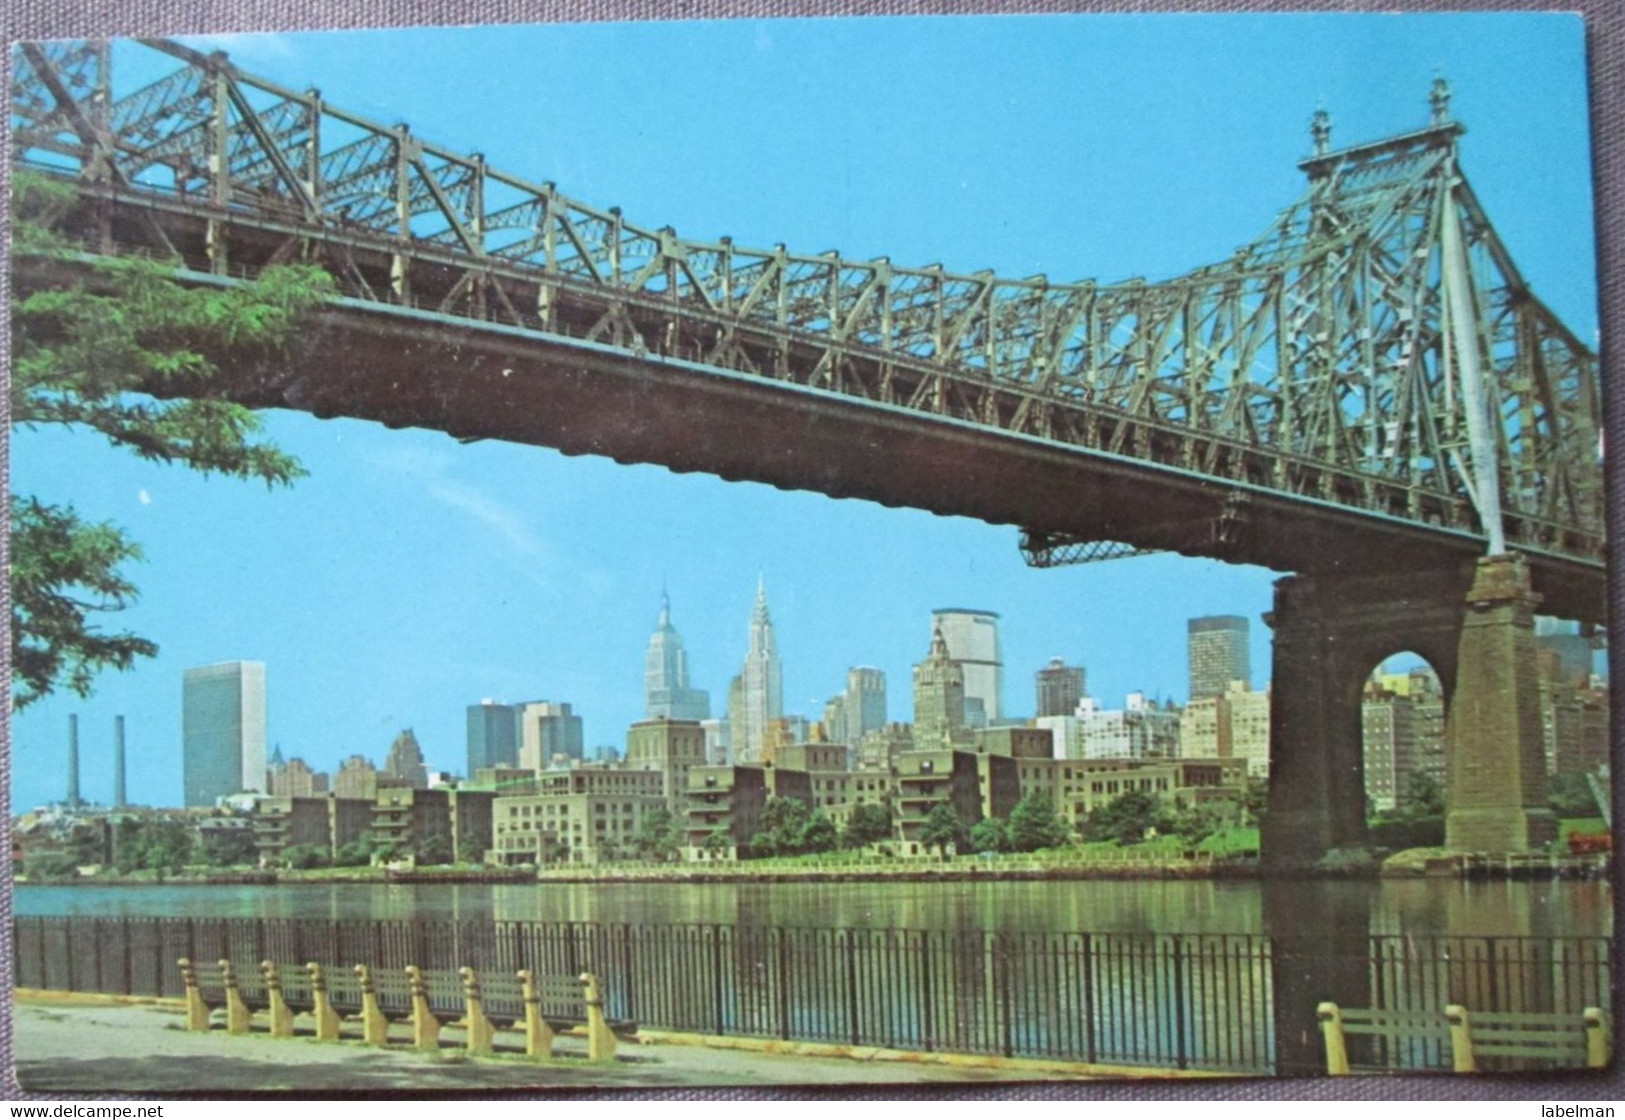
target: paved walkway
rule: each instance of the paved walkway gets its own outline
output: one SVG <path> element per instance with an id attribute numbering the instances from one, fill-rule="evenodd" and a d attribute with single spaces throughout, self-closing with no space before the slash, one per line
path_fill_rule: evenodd
<path id="1" fill-rule="evenodd" d="M 103 997 L 20 996 L 13 1008 L 14 1071 L 23 1091 L 192 1095 L 253 1091 L 345 1092 L 586 1088 L 655 1089 L 680 1087 L 923 1083 L 928 1082 L 991 1083 L 1089 1076 L 1078 1067 L 989 1060 L 973 1066 L 933 1060 L 886 1060 L 867 1050 L 859 1058 L 784 1051 L 781 1043 L 750 1049 L 673 1043 L 622 1043 L 613 1065 L 588 1064 L 583 1038 L 560 1037 L 555 1062 L 539 1066 L 516 1054 L 470 1060 L 448 1045 L 460 1039 L 460 1031 L 444 1031 L 448 1046 L 439 1055 L 423 1055 L 404 1046 L 381 1049 L 353 1041 L 319 1043 L 310 1038 L 274 1039 L 263 1033 L 232 1036 L 217 1028 L 208 1033 L 186 1031 L 179 1002 L 119 1002 Z M 499 1031 L 498 1045 L 523 1049 L 520 1035 Z"/>

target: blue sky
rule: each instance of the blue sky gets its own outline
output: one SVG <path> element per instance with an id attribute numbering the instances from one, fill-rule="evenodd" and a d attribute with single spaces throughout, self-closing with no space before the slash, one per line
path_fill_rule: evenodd
<path id="1" fill-rule="evenodd" d="M 1300 193 L 1309 114 L 1322 105 L 1334 115 L 1334 147 L 1422 126 L 1435 73 L 1453 82 L 1465 171 L 1531 285 L 1587 341 L 1597 332 L 1581 20 L 1563 14 L 937 17 L 531 26 L 215 37 L 242 67 L 455 148 L 483 152 L 492 165 L 686 235 L 963 269 L 1067 279 L 1170 276 L 1230 254 Z M 1268 679 L 1270 571 L 1162 556 L 1039 572 L 1022 565 L 1013 529 L 502 444 L 461 445 L 438 433 L 269 412 L 268 431 L 311 471 L 295 488 L 278 491 L 141 464 L 77 433 L 14 433 L 13 484 L 125 526 L 145 547 L 140 603 L 116 621 L 160 642 L 161 656 L 128 673 L 103 675 L 93 698 L 51 697 L 12 720 L 12 808 L 23 809 L 63 794 L 67 714 L 80 714 L 84 795 L 109 800 L 112 717 L 127 718 L 132 801 L 165 805 L 180 801 L 180 675 L 186 666 L 238 658 L 267 662 L 270 741 L 324 769 L 357 751 L 380 761 L 395 732 L 412 726 L 434 768 L 463 769 L 465 706 L 483 698 L 568 700 L 584 715 L 588 745 L 618 744 L 641 711 L 642 655 L 666 586 L 695 677 L 718 711 L 742 659 L 757 576 L 764 578 L 784 664 L 786 707 L 814 718 L 854 664 L 878 665 L 889 674 L 891 719 L 910 718 L 909 668 L 926 654 L 932 608 L 975 607 L 1001 613 L 1009 712 L 1032 712 L 1032 673 L 1053 655 L 1086 667 L 1090 692 L 1115 705 L 1129 689 L 1184 700 L 1186 618 L 1219 612 L 1252 618 L 1254 685 Z"/>

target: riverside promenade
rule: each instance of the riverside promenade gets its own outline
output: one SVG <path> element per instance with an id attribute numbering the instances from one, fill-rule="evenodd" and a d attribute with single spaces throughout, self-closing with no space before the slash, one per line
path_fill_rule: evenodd
<path id="1" fill-rule="evenodd" d="M 24 1093 L 146 1094 L 205 1097 L 226 1093 L 287 1092 L 310 1094 L 556 1090 L 644 1090 L 815 1085 L 955 1084 L 1174 1077 L 1172 1072 L 1044 1061 L 901 1052 L 873 1048 L 719 1039 L 665 1032 L 641 1032 L 637 1043 L 623 1045 L 613 1064 L 587 1063 L 584 1039 L 560 1036 L 557 1060 L 537 1065 L 516 1054 L 471 1060 L 457 1047 L 462 1032 L 450 1027 L 442 1051 L 429 1055 L 404 1046 L 372 1047 L 353 1040 L 323 1043 L 311 1039 L 187 1031 L 181 1001 L 18 990 L 13 1003 L 13 1075 Z M 523 1046 L 518 1036 L 499 1031 L 498 1045 Z"/>

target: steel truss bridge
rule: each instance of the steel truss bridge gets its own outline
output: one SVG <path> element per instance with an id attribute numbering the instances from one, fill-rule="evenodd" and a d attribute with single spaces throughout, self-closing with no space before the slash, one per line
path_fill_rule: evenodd
<path id="1" fill-rule="evenodd" d="M 1598 359 L 1529 289 L 1462 174 L 1446 86 L 1436 82 L 1424 128 L 1334 151 L 1327 117 L 1316 114 L 1304 193 L 1233 257 L 1157 283 L 1019 279 L 679 237 L 418 137 L 405 125 L 379 124 L 171 41 L 24 43 L 14 58 L 12 122 L 15 161 L 76 183 L 81 203 L 65 221 L 96 253 L 164 255 L 196 283 L 229 283 L 279 261 L 322 263 L 344 293 L 320 312 L 298 359 L 285 368 L 231 370 L 220 391 L 244 403 L 440 429 L 464 439 L 500 438 L 1019 525 L 1028 561 L 1041 565 L 1166 549 L 1302 573 L 1338 574 L 1452 565 L 1504 547 L 1524 554 L 1550 612 L 1596 622 L 1603 611 L 1604 539 Z M 120 83 L 124 53 L 149 55 L 130 70 L 168 75 L 148 84 Z M 19 284 L 52 282 L 43 269 L 19 258 Z"/>

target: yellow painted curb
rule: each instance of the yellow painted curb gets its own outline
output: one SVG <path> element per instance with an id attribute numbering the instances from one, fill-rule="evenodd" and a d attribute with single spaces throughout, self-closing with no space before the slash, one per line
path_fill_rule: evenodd
<path id="1" fill-rule="evenodd" d="M 66 990 L 15 988 L 11 992 L 15 1002 L 40 1002 L 82 1004 L 94 1006 L 121 1005 L 146 1005 L 181 1010 L 185 1006 L 180 998 L 84 992 Z"/>
<path id="2" fill-rule="evenodd" d="M 779 1040 L 640 1029 L 637 1036 L 640 1043 L 701 1046 L 713 1048 L 747 1050 L 770 1054 L 863 1061 L 890 1061 L 913 1064 L 933 1064 L 959 1068 L 1050 1074 L 1070 1078 L 1204 1079 L 1231 1078 L 1241 1075 L 1209 1071 L 1069 1062 L 1055 1060 L 930 1051 L 910 1051 L 871 1046 Z"/>

